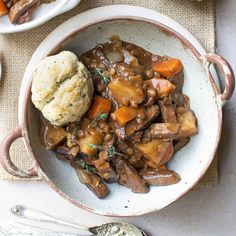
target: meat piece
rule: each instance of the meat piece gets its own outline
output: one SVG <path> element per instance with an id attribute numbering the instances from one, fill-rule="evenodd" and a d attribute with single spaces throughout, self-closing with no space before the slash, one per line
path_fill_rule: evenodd
<path id="1" fill-rule="evenodd" d="M 173 75 L 173 76 L 167 79 L 175 85 L 175 91 L 180 92 L 181 94 L 184 82 L 184 77 L 183 70 L 182 70 L 178 73 Z"/>
<path id="2" fill-rule="evenodd" d="M 138 169 L 142 169 L 145 165 L 145 161 L 141 154 L 136 151 L 135 151 L 133 155 L 128 158 L 128 160 L 129 164 L 133 166 L 134 168 Z"/>
<path id="3" fill-rule="evenodd" d="M 153 139 L 159 139 L 157 138 L 164 139 L 174 139 L 178 138 L 179 134 L 179 130 L 180 128 L 179 124 L 175 123 L 156 123 L 151 125 L 150 130 L 145 131 L 148 132 L 150 132 Z"/>
<path id="4" fill-rule="evenodd" d="M 46 148 L 50 150 L 50 149 L 54 149 L 55 147 L 61 143 L 66 139 L 67 135 L 66 130 L 65 132 L 64 128 L 58 127 L 56 127 L 50 124 L 46 124 L 44 130 L 44 141 Z"/>
<path id="5" fill-rule="evenodd" d="M 145 163 L 144 159 L 141 157 L 143 157 L 142 153 L 139 152 L 134 146 L 134 145 L 132 141 L 130 142 L 120 142 L 117 144 L 118 152 L 126 154 L 124 156 L 124 158 L 127 157 L 127 161 L 134 167 L 138 169 L 143 168 Z"/>
<path id="6" fill-rule="evenodd" d="M 9 18 L 12 23 L 23 23 L 21 18 L 22 16 L 26 16 L 28 11 L 35 6 L 35 5 L 40 3 L 40 0 L 21 0 L 14 4 L 11 8 L 9 12 Z"/>
<path id="7" fill-rule="evenodd" d="M 180 138 L 173 141 L 174 149 L 174 153 L 175 153 L 181 149 L 189 143 L 190 139 L 191 138 L 188 137 L 184 138 Z"/>
<path id="8" fill-rule="evenodd" d="M 163 122 L 168 123 L 177 123 L 175 109 L 174 105 L 170 104 L 172 105 L 166 105 L 161 101 L 159 101 L 160 111 L 161 109 L 162 118 Z"/>
<path id="9" fill-rule="evenodd" d="M 125 130 L 127 136 L 130 136 L 136 132 L 140 131 L 144 129 L 149 125 L 150 125 L 152 121 L 158 117 L 160 109 L 159 110 L 159 106 L 155 105 L 153 105 L 145 110 L 145 119 L 141 120 L 140 122 L 136 119 L 130 122 L 126 125 Z"/>
<path id="10" fill-rule="evenodd" d="M 108 189 L 106 185 L 102 180 L 101 177 L 96 174 L 90 173 L 88 173 L 88 172 L 77 165 L 76 166 L 74 165 L 76 171 L 78 176 L 81 183 L 86 185 L 98 198 L 104 198 L 108 193 Z"/>
<path id="11" fill-rule="evenodd" d="M 180 126 L 180 137 L 189 137 L 194 135 L 198 133 L 197 124 L 197 120 L 195 115 L 193 111 L 190 110 L 183 107 L 177 107 L 176 111 L 177 115 L 177 120 Z"/>
<path id="12" fill-rule="evenodd" d="M 58 153 L 57 158 L 59 158 L 61 160 L 68 162 L 71 162 L 70 153 L 69 154 L 70 149 L 66 146 L 58 146 L 60 147 L 56 148 L 55 152 L 56 152 L 57 155 Z"/>
<path id="13" fill-rule="evenodd" d="M 119 184 L 123 185 L 131 189 L 132 189 L 133 192 L 138 193 L 146 193 L 148 192 L 148 188 L 146 183 L 134 168 L 126 161 L 120 157 L 113 159 L 113 164 L 115 168 L 117 175 Z"/>
<path id="14" fill-rule="evenodd" d="M 151 167 L 156 168 L 160 165 L 162 165 L 169 161 L 171 158 L 173 154 L 173 145 L 171 141 L 166 141 L 158 139 L 154 139 L 147 143 L 139 143 L 135 144 L 135 147 L 146 157 L 146 161 L 147 165 Z"/>
<path id="15" fill-rule="evenodd" d="M 149 185 L 162 186 L 170 185 L 178 183 L 181 179 L 177 173 L 171 170 L 165 169 L 167 170 L 162 169 L 158 169 L 148 168 L 148 169 L 141 171 L 140 174 L 146 181 Z"/>
<path id="16" fill-rule="evenodd" d="M 117 181 L 117 177 L 115 172 L 113 168 L 110 163 L 102 159 L 99 159 L 95 161 L 94 164 L 97 169 L 100 176 L 106 181 L 110 183 L 111 182 L 115 182 Z"/>
<path id="17" fill-rule="evenodd" d="M 188 96 L 181 93 L 176 92 L 172 94 L 172 98 L 175 105 L 177 106 L 181 106 L 187 108 L 185 109 L 190 109 L 190 101 Z"/>
<path id="18" fill-rule="evenodd" d="M 160 98 L 164 98 L 168 96 L 168 95 L 172 93 L 175 88 L 175 86 L 169 80 L 160 78 L 154 78 L 146 81 L 148 87 L 155 89 L 156 93 L 156 97 L 160 99 Z"/>
<path id="19" fill-rule="evenodd" d="M 144 133 L 144 131 L 139 131 L 141 132 L 137 132 L 133 134 L 133 135 L 129 137 L 129 141 L 133 143 L 137 143 L 140 142 Z"/>

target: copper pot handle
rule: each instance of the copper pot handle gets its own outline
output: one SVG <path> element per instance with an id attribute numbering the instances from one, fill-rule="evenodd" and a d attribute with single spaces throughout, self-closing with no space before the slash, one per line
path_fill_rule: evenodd
<path id="1" fill-rule="evenodd" d="M 220 95 L 219 96 L 220 100 L 222 101 L 222 105 L 224 105 L 231 97 L 233 93 L 235 86 L 235 78 L 234 73 L 231 66 L 230 65 L 227 61 L 227 60 L 220 56 L 215 54 L 209 53 L 204 56 L 204 59 L 209 62 L 216 64 L 224 75 L 225 82 L 225 86 L 224 90 L 222 94 L 217 90 Z"/>
<path id="2" fill-rule="evenodd" d="M 25 171 L 18 168 L 12 161 L 10 155 L 10 148 L 14 141 L 21 137 L 22 137 L 22 130 L 19 128 L 17 128 L 4 138 L 0 145 L 0 162 L 3 168 L 10 174 L 17 177 L 22 178 L 32 178 L 38 176 L 38 174 L 35 167 L 33 167 L 30 169 Z"/>

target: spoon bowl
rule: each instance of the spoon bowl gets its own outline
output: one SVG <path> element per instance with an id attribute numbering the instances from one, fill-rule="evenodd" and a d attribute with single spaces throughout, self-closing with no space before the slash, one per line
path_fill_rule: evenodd
<path id="1" fill-rule="evenodd" d="M 93 235 L 103 236 L 107 236 L 112 235 L 116 236 L 120 235 L 135 236 L 148 236 L 144 232 L 133 225 L 127 223 L 117 222 L 109 222 L 111 223 L 101 224 L 103 225 L 93 227 L 89 229 L 91 233 L 95 234 Z"/>

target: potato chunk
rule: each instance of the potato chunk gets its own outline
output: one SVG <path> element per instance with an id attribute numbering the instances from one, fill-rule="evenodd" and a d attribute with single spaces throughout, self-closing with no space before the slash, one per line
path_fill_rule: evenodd
<path id="1" fill-rule="evenodd" d="M 52 149 L 56 147 L 58 145 L 64 140 L 66 139 L 67 135 L 66 130 L 65 132 L 64 128 L 58 127 L 52 126 L 54 125 L 47 124 L 44 131 L 44 141 L 47 149 Z"/>
<path id="2" fill-rule="evenodd" d="M 79 143 L 80 151 L 90 156 L 96 155 L 96 154 L 98 150 L 92 147 L 91 145 L 101 145 L 103 141 L 103 136 L 100 132 L 95 129 L 94 129 L 87 132 L 86 132 L 84 137 L 79 139 Z"/>
<path id="3" fill-rule="evenodd" d="M 177 120 L 180 126 L 180 137 L 189 137 L 194 135 L 198 133 L 197 125 L 197 121 L 194 112 L 183 107 L 178 107 L 176 110 L 177 116 Z"/>
<path id="4" fill-rule="evenodd" d="M 164 164 L 170 160 L 173 154 L 173 145 L 171 141 L 165 141 L 158 139 L 154 140 L 149 141 L 151 142 L 145 143 L 139 143 L 135 144 L 135 147 L 146 157 L 147 161 L 147 165 L 151 166 L 149 167 L 157 168 L 159 164 Z"/>
<path id="5" fill-rule="evenodd" d="M 112 81 L 111 81 L 108 86 L 114 97 L 118 102 L 120 104 L 126 106 L 130 103 L 132 102 L 133 103 L 139 104 L 143 101 L 145 96 L 141 88 L 140 88 L 134 84 L 130 81 L 123 81 L 116 79 Z"/>

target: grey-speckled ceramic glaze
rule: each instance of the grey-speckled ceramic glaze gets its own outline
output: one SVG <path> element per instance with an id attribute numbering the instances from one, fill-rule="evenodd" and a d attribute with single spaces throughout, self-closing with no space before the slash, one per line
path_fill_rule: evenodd
<path id="1" fill-rule="evenodd" d="M 12 141 L 22 134 L 30 157 L 35 161 L 35 167 L 26 172 L 17 173 L 29 177 L 39 173 L 53 189 L 76 205 L 98 214 L 113 216 L 130 216 L 139 215 L 159 210 L 173 202 L 191 189 L 206 171 L 214 156 L 220 138 L 222 115 L 222 105 L 231 97 L 234 87 L 234 79 L 232 70 L 225 60 L 218 56 L 206 53 L 196 39 L 185 29 L 173 20 L 154 11 L 132 6 L 110 6 L 91 10 L 73 18 L 62 25 L 49 35 L 36 51 L 31 60 L 25 73 L 20 94 L 19 115 L 20 130 L 17 130 L 18 135 L 9 135 L 3 143 L 5 152 L 0 153 L 3 166 L 14 175 L 18 170 L 12 164 L 8 155 L 7 151 Z M 185 82 L 183 91 L 190 96 L 191 106 L 198 118 L 199 134 L 193 137 L 188 145 L 175 155 L 168 167 L 179 173 L 182 179 L 178 184 L 164 187 L 151 187 L 149 194 L 134 194 L 127 188 L 114 184 L 109 185 L 110 193 L 106 199 L 102 200 L 97 199 L 84 185 L 80 184 L 75 172 L 72 167 L 56 158 L 54 153 L 46 150 L 41 144 L 38 131 L 39 119 L 39 114 L 30 101 L 30 89 L 32 72 L 40 60 L 50 53 L 66 49 L 74 52 L 78 55 L 100 43 L 105 42 L 113 34 L 118 34 L 122 39 L 136 44 L 157 54 L 180 58 L 184 65 Z M 226 88 L 222 96 L 218 91 L 208 69 L 209 61 L 215 62 L 225 74 Z M 218 81 L 213 68 L 211 72 L 216 81 Z"/>

